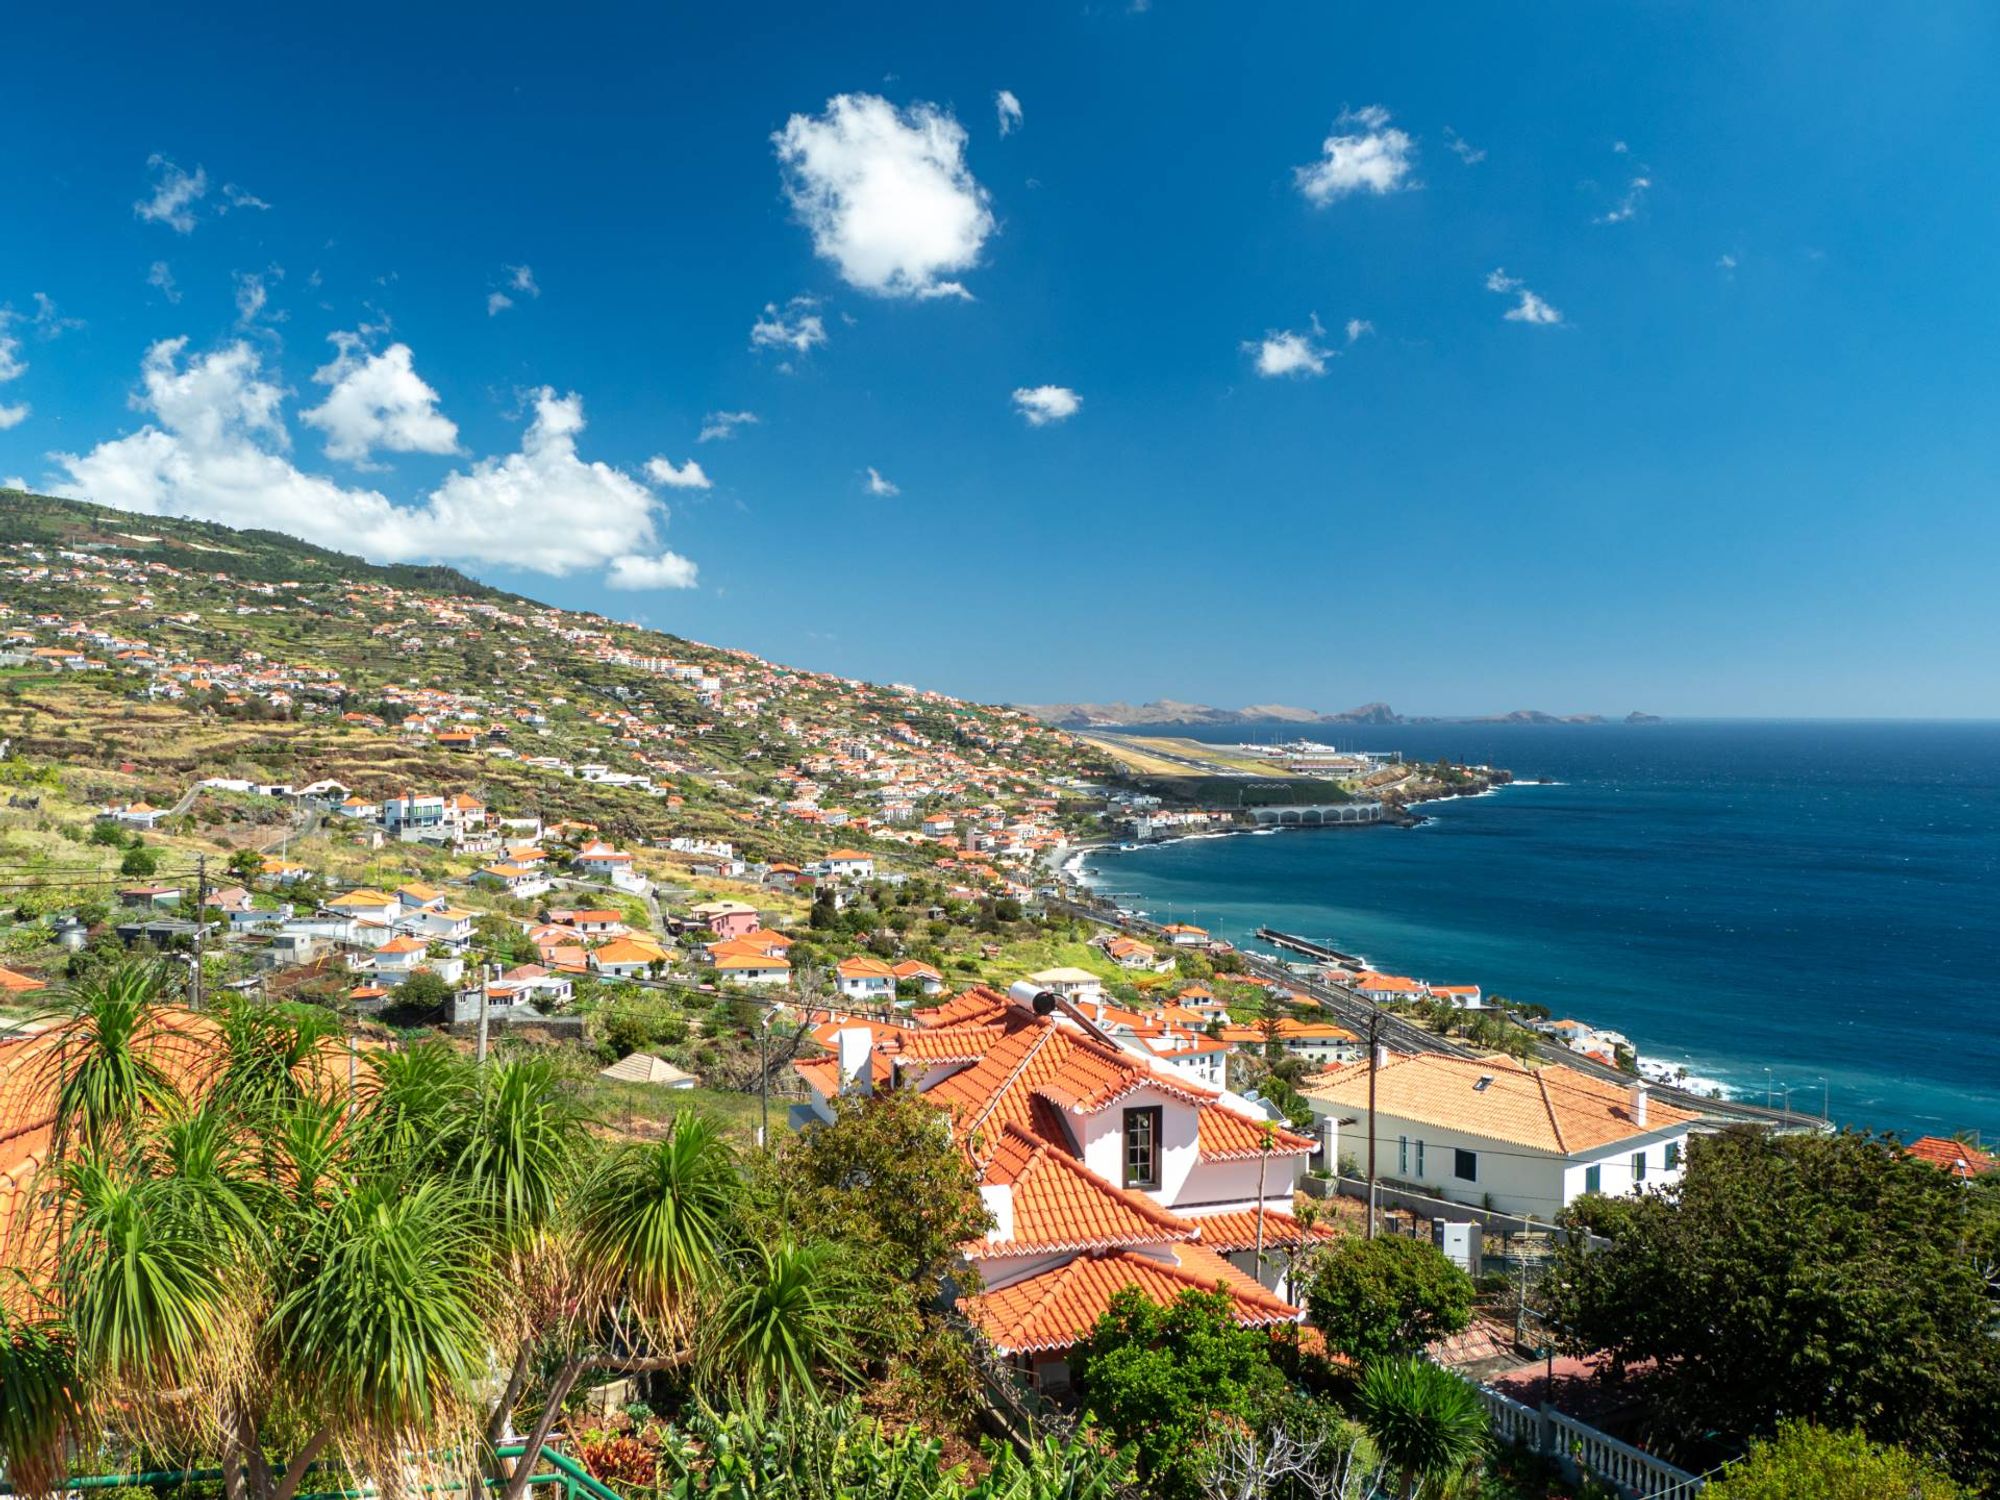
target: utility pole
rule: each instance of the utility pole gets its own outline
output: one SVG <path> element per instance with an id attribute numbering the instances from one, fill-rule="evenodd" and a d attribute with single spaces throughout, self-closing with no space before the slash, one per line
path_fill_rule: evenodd
<path id="1" fill-rule="evenodd" d="M 1367 1175 L 1368 1184 L 1366 1238 L 1372 1240 L 1377 1234 L 1378 1200 L 1377 1175 L 1377 1124 L 1376 1103 L 1380 1053 L 1379 1039 L 1381 1020 L 1380 1002 L 1372 1003 L 1368 1035 L 1369 1059 L 1368 1111 L 1369 1117 Z"/>
<path id="2" fill-rule="evenodd" d="M 769 1124 L 768 1093 L 769 1072 L 767 1051 L 771 1024 L 775 1013 L 767 1010 L 760 1018 L 759 1033 L 760 1074 L 759 1081 L 760 1107 L 760 1124 L 757 1137 L 757 1145 L 761 1149 L 767 1145 Z"/>
<path id="3" fill-rule="evenodd" d="M 191 1009 L 198 1011 L 202 1009 L 203 997 L 203 958 L 205 933 L 206 867 L 206 855 L 197 855 L 197 875 L 196 873 L 194 956 L 190 993 Z"/>
<path id="4" fill-rule="evenodd" d="M 483 1066 L 487 1058 L 489 1027 L 488 990 L 488 977 L 483 964 L 480 975 L 479 1005 L 476 1056 L 477 1063 Z"/>

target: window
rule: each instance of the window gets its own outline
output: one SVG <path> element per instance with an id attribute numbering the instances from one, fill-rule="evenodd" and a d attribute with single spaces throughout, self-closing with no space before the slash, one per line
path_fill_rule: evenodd
<path id="1" fill-rule="evenodd" d="M 1593 1165 L 1587 1167 L 1584 1176 L 1584 1192 L 1593 1194 L 1601 1192 L 1601 1166 Z"/>
<path id="2" fill-rule="evenodd" d="M 1664 1149 L 1664 1167 L 1670 1171 L 1676 1169 L 1681 1165 L 1682 1147 L 1680 1141 L 1668 1142 Z"/>
<path id="3" fill-rule="evenodd" d="M 1420 1139 L 1415 1142 L 1415 1175 L 1419 1180 L 1425 1176 L 1425 1151 L 1424 1144 Z"/>
<path id="4" fill-rule="evenodd" d="M 1634 1153 L 1632 1160 L 1632 1170 L 1634 1183 L 1645 1180 L 1647 1170 L 1647 1154 L 1642 1150 Z"/>
<path id="5" fill-rule="evenodd" d="M 1123 1117 L 1124 1143 L 1124 1187 L 1140 1189 L 1157 1189 L 1160 1185 L 1160 1145 L 1162 1110 L 1159 1106 L 1125 1109 Z"/>
<path id="6" fill-rule="evenodd" d="M 1409 1148 L 1410 1142 L 1408 1136 L 1398 1136 L 1398 1173 L 1407 1175 L 1409 1168 Z"/>
<path id="7" fill-rule="evenodd" d="M 1457 1179 L 1469 1181 L 1477 1181 L 1477 1157 L 1474 1151 L 1454 1148 L 1454 1174 Z"/>

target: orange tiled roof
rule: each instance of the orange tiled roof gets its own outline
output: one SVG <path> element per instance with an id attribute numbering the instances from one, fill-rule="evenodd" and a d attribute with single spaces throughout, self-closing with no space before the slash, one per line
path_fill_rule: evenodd
<path id="1" fill-rule="evenodd" d="M 1995 1169 L 1996 1161 L 1993 1154 L 1949 1138 L 1926 1136 L 1908 1143 L 1904 1148 L 1907 1153 L 1963 1179 L 1980 1176 Z"/>
<path id="2" fill-rule="evenodd" d="M 1005 1027 L 994 1024 L 924 1029 L 891 1028 L 895 1033 L 893 1047 L 898 1058 L 924 1062 L 977 1061 L 1006 1035 Z"/>
<path id="3" fill-rule="evenodd" d="M 1198 1217 L 1193 1221 L 1200 1231 L 1199 1244 L 1219 1255 L 1255 1249 L 1258 1243 L 1258 1215 L 1254 1209 Z M 1336 1231 L 1318 1224 L 1309 1229 L 1290 1214 L 1266 1209 L 1263 1215 L 1263 1244 L 1266 1249 L 1285 1249 L 1338 1238 Z"/>
<path id="4" fill-rule="evenodd" d="M 894 971 L 885 961 L 871 957 L 861 956 L 843 960 L 835 966 L 839 977 L 850 979 L 867 978 L 894 979 Z"/>
<path id="5" fill-rule="evenodd" d="M 1005 996 L 985 986 L 975 986 L 937 1006 L 915 1009 L 911 1014 L 920 1027 L 933 1027 L 986 1023 L 1004 1016 L 1015 1009 Z"/>
<path id="6" fill-rule="evenodd" d="M 1636 1123 L 1632 1088 L 1558 1065 L 1530 1069 L 1507 1057 L 1466 1058 L 1394 1053 L 1376 1073 L 1378 1113 L 1562 1155 L 1591 1150 L 1658 1129 L 1694 1122 L 1699 1116 L 1656 1099 L 1649 1100 L 1647 1125 Z M 1362 1061 L 1329 1070 L 1303 1090 L 1312 1099 L 1367 1109 L 1369 1065 Z"/>
<path id="7" fill-rule="evenodd" d="M 1234 1111 L 1213 1105 L 1204 1105 L 1199 1112 L 1197 1126 L 1198 1156 L 1203 1161 L 1254 1159 L 1265 1154 L 1268 1130 L 1270 1155 L 1308 1155 L 1316 1146 L 1312 1140 L 1287 1129 L 1248 1118 Z"/>
<path id="8" fill-rule="evenodd" d="M 46 988 L 46 982 L 0 966 L 0 990 L 9 993 L 26 993 Z"/>
<path id="9" fill-rule="evenodd" d="M 1237 1321 L 1249 1327 L 1297 1321 L 1299 1312 L 1196 1244 L 1169 1246 L 1163 1259 L 1124 1250 L 1078 1256 L 1053 1269 L 965 1300 L 964 1310 L 1003 1354 L 1064 1351 L 1089 1334 L 1118 1291 L 1131 1286 L 1163 1305 L 1187 1290 L 1212 1291 L 1220 1286 L 1230 1298 Z"/>
<path id="10" fill-rule="evenodd" d="M 1196 1227 L 1142 1195 L 1109 1184 L 1064 1152 L 1019 1125 L 1005 1125 L 982 1182 L 1012 1189 L 1012 1232 L 1006 1239 L 973 1241 L 960 1248 L 970 1257 L 1090 1250 L 1194 1239 Z"/>

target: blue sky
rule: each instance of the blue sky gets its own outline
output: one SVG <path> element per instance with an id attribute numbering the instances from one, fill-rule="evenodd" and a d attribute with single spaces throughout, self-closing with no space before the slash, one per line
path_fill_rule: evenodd
<path id="1" fill-rule="evenodd" d="M 1381 698 L 1408 712 L 1646 709 L 1674 714 L 2000 714 L 2000 435 L 1991 247 L 2000 228 L 2000 14 L 1979 5 L 1549 5 L 1442 9 L 1154 4 L 545 9 L 220 7 L 191 15 L 17 6 L 0 27 L 14 70 L 0 180 L 0 477 L 140 508 L 265 521 L 379 557 L 439 556 L 506 587 L 807 665 L 1012 701 L 1155 696 L 1337 708 Z"/>

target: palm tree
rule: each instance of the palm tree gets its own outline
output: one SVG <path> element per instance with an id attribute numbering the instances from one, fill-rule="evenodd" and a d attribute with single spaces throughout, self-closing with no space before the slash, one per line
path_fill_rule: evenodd
<path id="1" fill-rule="evenodd" d="M 76 984 L 70 992 L 68 1012 L 42 1065 L 42 1084 L 54 1094 L 52 1157 L 61 1160 L 76 1142 L 93 1149 L 128 1136 L 146 1112 L 174 1096 L 175 1089 L 158 1053 L 175 1032 L 160 1006 L 167 975 L 159 964 L 127 962 Z"/>
<path id="2" fill-rule="evenodd" d="M 817 1378 L 824 1372 L 851 1378 L 860 1353 L 854 1330 L 862 1314 L 864 1294 L 834 1247 L 824 1242 L 802 1246 L 782 1242 L 775 1247 L 751 1246 L 742 1273 L 721 1299 L 706 1351 L 711 1372 L 724 1384 L 736 1388 L 755 1405 L 774 1400 L 785 1406 L 813 1392 Z"/>
<path id="3" fill-rule="evenodd" d="M 59 1486 L 71 1439 L 82 1426 L 73 1396 L 75 1376 L 64 1332 L 42 1307 L 38 1293 L 17 1270 L 9 1273 L 10 1285 L 0 1292 L 0 1459 L 4 1459 L 9 1480 L 19 1494 L 49 1494 Z"/>
<path id="4" fill-rule="evenodd" d="M 743 1188 L 733 1151 L 714 1121 L 689 1108 L 676 1113 L 666 1136 L 656 1142 L 628 1143 L 612 1150 L 582 1189 L 576 1211 L 577 1256 L 584 1280 L 597 1303 L 612 1313 L 626 1307 L 653 1342 L 686 1349 L 706 1295 L 715 1289 L 733 1238 Z"/>
<path id="5" fill-rule="evenodd" d="M 1423 1494 L 1437 1494 L 1485 1452 L 1489 1428 L 1486 1410 L 1474 1386 L 1456 1374 L 1418 1356 L 1377 1358 L 1364 1372 L 1356 1398 L 1361 1417 L 1388 1466 L 1400 1475 L 1398 1494 L 1405 1500 Z"/>
<path id="6" fill-rule="evenodd" d="M 565 1399 L 584 1370 L 592 1368 L 636 1372 L 668 1368 L 691 1359 L 696 1331 L 719 1289 L 739 1232 L 743 1184 L 733 1151 L 715 1122 L 691 1109 L 681 1109 L 659 1141 L 624 1143 L 608 1152 L 580 1184 L 569 1215 L 567 1247 L 581 1315 L 571 1327 L 578 1336 L 548 1382 L 543 1409 L 503 1490 L 503 1500 L 519 1500 Z M 491 1422 L 504 1422 L 506 1412 L 497 1409 Z M 643 1344 L 651 1353 L 629 1352 Z"/>

